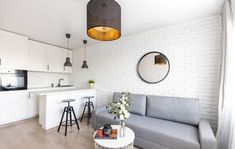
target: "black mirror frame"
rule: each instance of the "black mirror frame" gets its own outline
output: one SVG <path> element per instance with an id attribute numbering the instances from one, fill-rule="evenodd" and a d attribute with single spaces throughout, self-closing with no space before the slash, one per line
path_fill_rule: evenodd
<path id="1" fill-rule="evenodd" d="M 164 80 L 168 75 L 170 71 L 170 64 L 169 60 L 163 53 L 156 51 L 151 51 L 153 52 L 149 52 L 143 55 L 139 60 L 137 66 L 137 73 L 140 79 L 146 83 L 153 84 L 159 83 L 160 82 Z M 169 67 L 167 74 L 164 76 L 166 77 L 164 77 L 160 80 L 156 82 L 151 82 L 147 81 L 143 78 L 142 77 L 139 72 L 138 68 L 141 61 L 146 55 L 152 54 L 153 53 L 157 53 L 163 55 L 166 59 L 168 63 Z"/>

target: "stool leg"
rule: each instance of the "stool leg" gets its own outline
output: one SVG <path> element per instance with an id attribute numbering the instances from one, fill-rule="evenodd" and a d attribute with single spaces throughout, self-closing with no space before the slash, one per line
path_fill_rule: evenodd
<path id="1" fill-rule="evenodd" d="M 69 110 L 67 107 L 66 116 L 66 120 L 65 124 L 66 122 L 65 129 L 65 137 L 67 135 L 67 131 L 68 121 L 68 111 L 69 113 L 68 109 Z"/>
<path id="2" fill-rule="evenodd" d="M 63 119 L 65 111 L 66 111 L 66 107 L 65 107 L 63 112 L 61 120 L 57 131 L 59 132 L 60 128 L 62 124 Z"/>
<path id="3" fill-rule="evenodd" d="M 84 116 L 85 111 L 86 109 L 87 103 L 86 101 L 84 108 L 80 122 L 82 122 L 82 120 Z"/>
<path id="4" fill-rule="evenodd" d="M 75 121 L 76 124 L 79 131 L 80 128 L 78 124 L 77 119 L 73 108 L 72 106 L 72 111 Z"/>
<path id="5" fill-rule="evenodd" d="M 87 121 L 87 125 L 89 125 L 89 120 L 91 116 L 91 107 L 90 109 L 91 106 L 89 101 L 88 104 L 88 114 Z"/>
<path id="6" fill-rule="evenodd" d="M 91 103 L 93 110 L 94 108 L 93 102 L 92 101 Z"/>
<path id="7" fill-rule="evenodd" d="M 72 128 L 72 115 L 71 111 L 72 113 L 72 108 L 70 106 L 69 110 L 70 120 L 70 125 Z"/>

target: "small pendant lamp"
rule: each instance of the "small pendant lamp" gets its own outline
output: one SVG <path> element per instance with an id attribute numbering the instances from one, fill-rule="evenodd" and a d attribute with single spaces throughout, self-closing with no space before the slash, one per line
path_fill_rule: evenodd
<path id="1" fill-rule="evenodd" d="M 81 68 L 84 69 L 88 69 L 88 67 L 86 59 L 86 48 L 87 40 L 83 40 L 84 48 L 84 58 L 83 63 Z"/>
<path id="2" fill-rule="evenodd" d="M 66 33 L 67 43 L 67 47 L 68 47 L 67 51 L 67 55 L 66 60 L 64 64 L 64 67 L 72 67 L 72 64 L 70 60 L 69 53 L 69 38 L 72 36 L 70 34 Z"/>
<path id="3" fill-rule="evenodd" d="M 87 35 L 91 38 L 102 41 L 111 41 L 120 38 L 121 34 L 121 8 L 119 4 L 114 0 L 90 0 L 87 5 Z"/>

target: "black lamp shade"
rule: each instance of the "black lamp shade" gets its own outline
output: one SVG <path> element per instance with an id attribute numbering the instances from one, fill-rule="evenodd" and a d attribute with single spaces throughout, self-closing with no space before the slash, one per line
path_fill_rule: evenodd
<path id="1" fill-rule="evenodd" d="M 88 69 L 87 61 L 85 59 L 83 62 L 82 68 L 87 68 Z"/>
<path id="2" fill-rule="evenodd" d="M 68 67 L 72 67 L 72 64 L 70 60 L 70 57 L 66 57 L 66 62 L 64 64 L 65 68 L 67 66 Z"/>
<path id="3" fill-rule="evenodd" d="M 111 41 L 120 38 L 121 34 L 121 8 L 119 4 L 114 0 L 90 0 L 87 5 L 87 35 L 92 38 L 97 40 L 104 41 Z"/>

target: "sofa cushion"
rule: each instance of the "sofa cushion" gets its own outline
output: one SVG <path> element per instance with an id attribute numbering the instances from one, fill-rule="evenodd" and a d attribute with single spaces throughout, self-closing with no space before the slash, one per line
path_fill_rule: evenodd
<path id="1" fill-rule="evenodd" d="M 114 119 L 115 115 L 113 115 L 109 113 L 108 113 L 107 109 L 106 111 L 101 111 L 103 112 L 96 113 L 96 122 L 103 125 L 105 124 L 109 124 L 114 125 L 119 124 L 119 120 L 118 119 Z"/>
<path id="2" fill-rule="evenodd" d="M 134 114 L 130 114 L 132 115 L 126 120 L 126 125 L 132 129 L 135 132 L 136 138 L 140 138 L 147 141 L 166 147 L 164 148 L 181 149 L 200 149 L 200 147 L 198 135 L 198 131 L 197 127 L 185 124 L 170 121 L 143 116 L 138 115 Z M 118 119 L 114 120 L 114 116 L 105 111 L 96 114 L 96 122 L 102 125 L 107 124 L 117 124 L 119 123 Z"/>
<path id="3" fill-rule="evenodd" d="M 142 116 L 141 116 L 133 114 L 126 121 L 126 125 L 132 129 L 134 131 L 137 138 L 141 138 L 145 140 L 147 140 L 156 144 L 158 144 L 167 148 L 176 149 L 200 149 L 200 145 L 199 140 L 198 131 L 197 127 L 190 125 L 180 123 L 171 121 Z"/>
<path id="4" fill-rule="evenodd" d="M 137 94 L 130 94 L 130 106 L 128 111 L 133 114 L 145 115 L 146 113 L 146 97 L 145 95 Z M 120 98 L 122 94 L 123 93 L 119 93 L 115 92 L 113 95 L 113 101 L 118 101 Z"/>
<path id="5" fill-rule="evenodd" d="M 147 96 L 147 116 L 157 118 L 174 121 L 192 125 L 198 125 L 200 120 L 199 103 L 198 99 L 186 98 L 171 97 L 157 96 Z"/>

